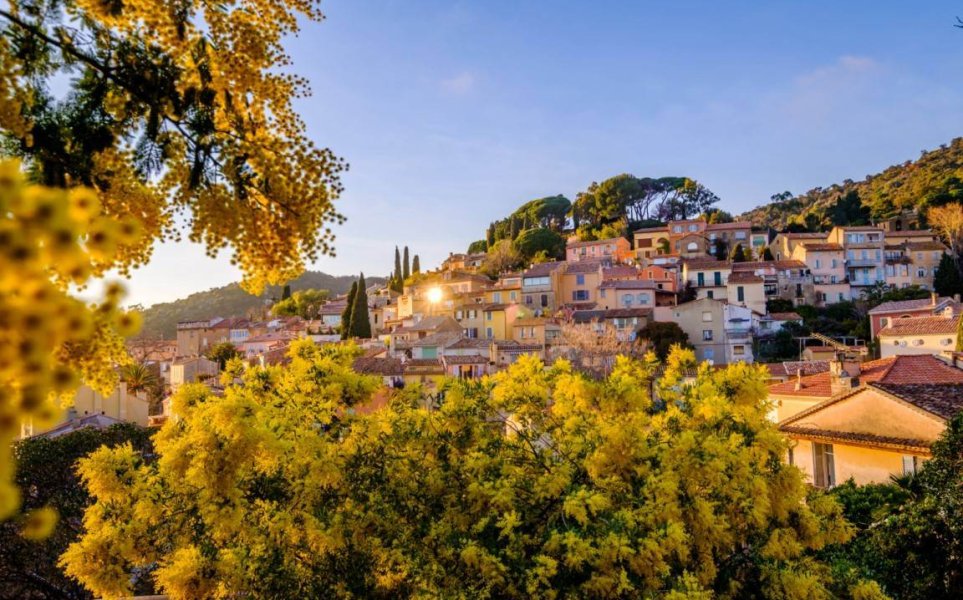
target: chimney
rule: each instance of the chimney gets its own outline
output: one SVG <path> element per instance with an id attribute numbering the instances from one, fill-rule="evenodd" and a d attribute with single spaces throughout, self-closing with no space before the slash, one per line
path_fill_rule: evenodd
<path id="1" fill-rule="evenodd" d="M 936 306 L 938 302 L 938 297 L 937 293 L 935 291 L 931 292 L 931 304 L 932 306 Z"/>
<path id="2" fill-rule="evenodd" d="M 829 362 L 830 372 L 831 395 L 834 396 L 847 392 L 859 386 L 859 381 L 858 376 L 860 372 L 860 366 L 858 360 L 844 358 L 840 359 L 837 355 L 837 358 Z"/>
<path id="3" fill-rule="evenodd" d="M 798 367 L 796 375 L 796 382 L 794 388 L 795 391 L 800 391 L 802 388 L 802 367 Z"/>

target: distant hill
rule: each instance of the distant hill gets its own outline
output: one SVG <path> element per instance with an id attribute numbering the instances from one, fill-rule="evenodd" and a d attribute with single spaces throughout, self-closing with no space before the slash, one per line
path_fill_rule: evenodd
<path id="1" fill-rule="evenodd" d="M 824 188 L 818 187 L 798 196 L 758 207 L 736 218 L 751 221 L 757 225 L 782 229 L 794 223 L 813 230 L 837 224 L 862 224 L 854 221 L 870 221 L 888 218 L 910 208 L 924 213 L 926 207 L 963 200 L 963 138 L 957 138 L 933 151 L 923 151 L 918 159 L 889 167 L 880 173 L 868 176 L 860 181 L 847 180 Z"/>
<path id="2" fill-rule="evenodd" d="M 242 290 L 237 283 L 192 294 L 188 297 L 171 302 L 155 304 L 143 311 L 144 323 L 140 336 L 155 338 L 159 337 L 172 338 L 176 335 L 176 325 L 178 321 L 211 319 L 216 316 L 228 317 L 245 315 L 248 310 L 260 306 L 274 298 L 280 298 L 282 291 L 281 286 L 269 286 L 261 296 L 254 296 Z M 351 276 L 335 276 L 313 271 L 307 271 L 298 278 L 290 282 L 292 291 L 312 288 L 328 290 L 332 295 L 346 293 L 357 277 Z M 382 284 L 386 280 L 376 277 L 372 278 L 366 277 L 366 284 Z"/>

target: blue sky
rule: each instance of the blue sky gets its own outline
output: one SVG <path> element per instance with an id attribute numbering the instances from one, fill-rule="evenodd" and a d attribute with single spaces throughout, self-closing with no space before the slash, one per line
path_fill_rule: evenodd
<path id="1" fill-rule="evenodd" d="M 625 171 L 640 176 L 689 176 L 702 182 L 722 198 L 721 207 L 735 213 L 765 202 L 771 194 L 788 189 L 794 193 L 875 172 L 963 134 L 963 30 L 952 27 L 963 6 L 947 2 L 694 2 L 603 2 L 329 0 L 322 4 L 328 20 L 307 26 L 289 46 L 296 72 L 309 78 L 314 96 L 297 104 L 313 139 L 351 162 L 339 208 L 349 221 L 336 229 L 338 257 L 321 259 L 310 267 L 334 274 L 385 274 L 392 267 L 394 246 L 408 244 L 427 269 L 481 237 L 487 224 L 533 198 L 562 193 L 571 198 L 590 183 Z M 226 256 L 211 260 L 199 246 L 183 243 L 158 246 L 152 263 L 132 275 L 130 301 L 147 304 L 173 299 L 238 279 Z"/>

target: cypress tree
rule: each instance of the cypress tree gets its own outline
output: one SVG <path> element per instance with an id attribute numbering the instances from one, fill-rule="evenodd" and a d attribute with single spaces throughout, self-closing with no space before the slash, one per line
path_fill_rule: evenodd
<path id="1" fill-rule="evenodd" d="M 772 252 L 768 246 L 764 250 L 763 255 L 762 257 L 764 261 L 772 261 L 774 260 L 774 256 Z"/>
<path id="2" fill-rule="evenodd" d="M 714 242 L 713 254 L 715 258 L 721 261 L 726 260 L 728 253 L 727 249 L 726 244 L 721 238 L 717 238 Z"/>
<path id="3" fill-rule="evenodd" d="M 403 253 L 403 266 L 402 279 L 406 280 L 410 277 L 411 271 L 410 272 L 409 249 L 405 245 Z"/>
<path id="4" fill-rule="evenodd" d="M 349 292 L 346 305 L 342 313 L 341 320 L 341 339 L 343 340 L 348 339 L 352 332 L 353 309 L 358 290 L 358 283 L 354 281 Z"/>
<path id="5" fill-rule="evenodd" d="M 283 288 L 281 300 L 285 300 L 291 297 L 291 287 L 289 284 L 285 284 Z"/>
<path id="6" fill-rule="evenodd" d="M 490 248 L 494 246 L 496 240 L 495 235 L 495 224 L 490 222 L 486 235 L 487 246 Z"/>
<path id="7" fill-rule="evenodd" d="M 414 255 L 412 262 L 412 274 L 416 274 L 420 273 L 420 260 L 418 255 Z"/>
<path id="8" fill-rule="evenodd" d="M 742 244 L 737 244 L 733 251 L 732 258 L 733 262 L 746 262 L 746 258 L 744 250 Z"/>
<path id="9" fill-rule="evenodd" d="M 398 248 L 396 245 L 395 252 L 394 277 L 397 280 L 402 278 L 402 271 L 400 253 Z"/>
<path id="10" fill-rule="evenodd" d="M 354 298 L 351 319 L 351 336 L 366 339 L 371 337 L 371 331 L 368 307 L 368 301 L 365 280 L 362 272 L 357 283 L 357 291 Z"/>
<path id="11" fill-rule="evenodd" d="M 950 296 L 963 293 L 963 280 L 957 267 L 955 262 L 949 254 L 943 254 L 938 267 L 934 276 L 934 289 L 940 296 Z"/>

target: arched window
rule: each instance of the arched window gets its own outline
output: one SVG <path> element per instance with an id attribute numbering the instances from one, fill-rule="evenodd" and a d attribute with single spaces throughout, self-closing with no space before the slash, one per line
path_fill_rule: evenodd
<path id="1" fill-rule="evenodd" d="M 687 246 L 687 251 L 697 251 L 698 249 L 698 244 L 694 242 L 690 242 Z"/>

